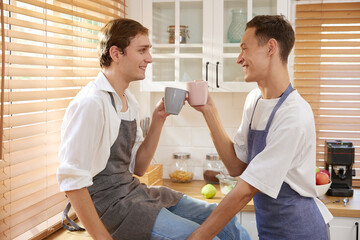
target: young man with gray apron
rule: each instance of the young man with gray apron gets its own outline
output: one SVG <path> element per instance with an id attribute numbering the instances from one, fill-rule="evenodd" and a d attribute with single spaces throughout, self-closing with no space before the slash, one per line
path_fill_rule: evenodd
<path id="1" fill-rule="evenodd" d="M 241 176 L 236 186 L 222 201 L 209 217 L 188 239 L 192 240 L 210 238 L 216 234 L 233 215 L 240 211 L 253 199 L 255 209 L 258 237 L 262 240 L 328 240 L 327 225 L 332 218 L 331 214 L 324 204 L 317 198 L 315 179 L 316 155 L 316 135 L 314 118 L 311 107 L 291 85 L 287 65 L 288 57 L 295 42 L 295 34 L 290 23 L 281 15 L 258 15 L 248 22 L 240 44 L 241 51 L 236 62 L 243 68 L 245 82 L 256 82 L 258 87 L 249 93 L 244 104 L 242 120 L 233 142 L 229 137 L 221 123 L 217 108 L 210 96 L 205 106 L 193 107 L 203 114 L 210 131 L 215 147 L 231 176 Z"/>

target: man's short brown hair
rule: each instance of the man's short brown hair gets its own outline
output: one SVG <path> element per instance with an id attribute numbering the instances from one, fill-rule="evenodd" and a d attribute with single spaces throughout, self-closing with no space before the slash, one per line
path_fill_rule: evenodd
<path id="1" fill-rule="evenodd" d="M 283 63 L 287 63 L 288 57 L 294 45 L 295 41 L 295 34 L 291 24 L 287 21 L 283 15 L 257 15 L 250 21 L 246 25 L 246 29 L 251 28 L 255 28 L 255 35 L 257 38 L 259 45 L 262 45 L 268 42 L 269 39 L 273 38 L 278 42 L 280 50 L 280 58 Z"/>
<path id="2" fill-rule="evenodd" d="M 130 45 L 130 41 L 136 36 L 140 34 L 148 35 L 148 29 L 140 24 L 140 23 L 134 20 L 125 18 L 121 18 L 117 19 L 114 19 L 108 22 L 101 30 L 99 34 L 100 36 L 98 51 L 99 60 L 101 68 L 110 66 L 112 60 L 109 51 L 112 46 L 117 46 L 125 55 L 125 49 Z"/>

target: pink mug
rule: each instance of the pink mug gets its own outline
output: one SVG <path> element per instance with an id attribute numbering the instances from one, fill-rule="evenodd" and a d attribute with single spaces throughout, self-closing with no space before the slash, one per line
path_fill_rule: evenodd
<path id="1" fill-rule="evenodd" d="M 204 105 L 206 104 L 208 96 L 208 85 L 206 81 L 200 80 L 196 80 L 193 82 L 188 82 L 187 81 L 186 86 L 188 93 L 188 100 L 190 104 L 191 105 L 195 106 Z"/>

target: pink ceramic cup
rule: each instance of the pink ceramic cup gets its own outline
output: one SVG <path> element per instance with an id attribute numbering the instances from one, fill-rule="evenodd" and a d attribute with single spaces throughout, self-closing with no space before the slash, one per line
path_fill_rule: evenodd
<path id="1" fill-rule="evenodd" d="M 196 80 L 193 82 L 188 82 L 187 81 L 186 86 L 188 93 L 188 100 L 190 104 L 194 106 L 205 105 L 207 101 L 208 95 L 208 85 L 206 81 L 200 80 Z"/>

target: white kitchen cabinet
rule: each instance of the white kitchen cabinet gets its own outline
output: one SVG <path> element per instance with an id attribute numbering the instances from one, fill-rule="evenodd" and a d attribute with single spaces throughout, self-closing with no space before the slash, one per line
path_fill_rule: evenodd
<path id="1" fill-rule="evenodd" d="M 330 232 L 331 240 L 341 239 L 346 240 L 359 240 L 355 237 L 359 236 L 359 226 L 355 225 L 360 223 L 360 218 L 339 217 L 334 217 L 330 222 Z"/>
<path id="2" fill-rule="evenodd" d="M 330 236 L 331 240 L 360 240 L 355 237 L 359 236 L 360 232 L 358 224 L 360 224 L 360 218 L 342 217 L 334 217 L 330 223 Z M 254 212 L 239 212 L 238 216 L 240 223 L 248 232 L 253 240 L 259 239 L 257 230 L 256 221 L 256 217 Z"/>
<path id="3" fill-rule="evenodd" d="M 140 8 L 142 15 L 142 24 L 150 29 L 150 34 L 153 47 L 152 48 L 153 63 L 148 66 L 147 75 L 141 86 L 141 91 L 163 91 L 165 86 L 185 87 L 185 82 L 201 79 L 208 79 L 209 91 L 242 92 L 247 92 L 256 87 L 256 83 L 244 83 L 242 69 L 236 62 L 240 49 L 239 42 L 229 42 L 228 33 L 233 17 L 233 12 L 240 12 L 239 18 L 243 24 L 240 29 L 244 29 L 245 23 L 255 15 L 262 14 L 282 14 L 286 16 L 288 12 L 288 1 L 284 0 L 171 0 L 142 0 Z M 169 28 L 172 24 L 175 28 L 175 43 L 169 43 Z M 180 43 L 180 35 L 185 36 L 184 32 L 180 33 L 185 25 L 188 32 L 185 43 Z"/>

